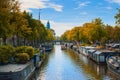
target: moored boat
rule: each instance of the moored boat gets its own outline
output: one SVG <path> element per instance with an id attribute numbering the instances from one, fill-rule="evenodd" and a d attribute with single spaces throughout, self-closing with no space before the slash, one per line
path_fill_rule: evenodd
<path id="1" fill-rule="evenodd" d="M 44 46 L 43 44 L 40 48 L 40 49 L 45 51 L 46 52 L 51 52 L 53 48 L 53 45 L 48 45 L 50 44 L 47 45 L 46 43 Z"/>
<path id="2" fill-rule="evenodd" d="M 61 50 L 66 50 L 66 46 L 65 45 L 61 45 Z"/>
<path id="3" fill-rule="evenodd" d="M 46 48 L 45 47 L 45 52 L 49 52 L 52 51 L 52 48 L 50 47 Z"/>
<path id="4" fill-rule="evenodd" d="M 112 72 L 114 72 L 116 74 L 120 75 L 120 56 L 108 56 L 106 59 L 107 65 L 110 70 L 112 70 Z"/>
<path id="5" fill-rule="evenodd" d="M 95 50 L 95 47 L 89 46 L 81 46 L 79 50 L 80 50 L 80 53 L 87 57 L 88 57 L 88 51 L 91 50 Z"/>
<path id="6" fill-rule="evenodd" d="M 0 80 L 29 80 L 35 69 L 34 65 L 34 61 L 32 60 L 27 63 L 25 64 L 13 64 L 1 65 L 0 68 Z"/>

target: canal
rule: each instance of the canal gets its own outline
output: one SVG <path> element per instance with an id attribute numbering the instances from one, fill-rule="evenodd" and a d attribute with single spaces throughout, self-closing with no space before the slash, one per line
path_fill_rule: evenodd
<path id="1" fill-rule="evenodd" d="M 54 49 L 51 53 L 47 54 L 47 57 L 41 68 L 36 70 L 35 74 L 36 78 L 35 80 L 117 80 L 114 78 L 110 76 L 112 75 L 109 70 L 107 70 L 107 66 L 103 64 L 101 65 L 99 65 L 83 56 L 80 54 L 75 53 L 71 50 L 67 49 L 69 50 L 61 50 L 61 46 L 60 45 L 56 45 L 55 44 Z"/>

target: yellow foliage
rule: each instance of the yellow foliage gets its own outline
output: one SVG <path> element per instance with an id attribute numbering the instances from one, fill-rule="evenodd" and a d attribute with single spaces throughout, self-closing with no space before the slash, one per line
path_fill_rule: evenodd
<path id="1" fill-rule="evenodd" d="M 105 47 L 103 46 L 98 46 L 95 48 L 99 49 L 103 49 Z"/>

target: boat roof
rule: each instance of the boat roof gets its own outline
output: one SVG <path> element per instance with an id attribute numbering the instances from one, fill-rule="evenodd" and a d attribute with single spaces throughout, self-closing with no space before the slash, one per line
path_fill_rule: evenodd
<path id="1" fill-rule="evenodd" d="M 28 63 L 26 64 L 10 64 L 4 65 L 0 65 L 0 72 L 17 72 L 22 70 L 28 66 L 30 64 Z"/>
<path id="2" fill-rule="evenodd" d="M 103 49 L 104 50 L 99 50 L 95 52 L 95 54 L 99 54 L 97 55 L 104 53 L 102 54 L 114 53 L 116 52 L 114 52 L 109 50 Z"/>
<path id="3" fill-rule="evenodd" d="M 103 52 L 113 52 L 115 51 L 111 51 L 106 49 L 102 49 L 98 51 Z"/>
<path id="4" fill-rule="evenodd" d="M 89 46 L 85 46 L 85 48 L 90 49 L 95 49 L 95 47 Z"/>
<path id="5" fill-rule="evenodd" d="M 98 55 L 102 53 L 103 52 L 97 51 L 96 50 L 95 54 L 99 54 Z"/>
<path id="6" fill-rule="evenodd" d="M 95 52 L 97 50 L 91 49 L 87 51 L 91 52 Z"/>

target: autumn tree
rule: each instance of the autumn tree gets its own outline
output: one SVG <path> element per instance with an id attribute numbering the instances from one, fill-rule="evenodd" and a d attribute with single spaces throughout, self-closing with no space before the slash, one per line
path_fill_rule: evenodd
<path id="1" fill-rule="evenodd" d="M 69 40 L 70 38 L 70 30 L 65 31 L 63 34 L 62 34 L 60 39 L 64 41 L 71 41 Z"/>
<path id="2" fill-rule="evenodd" d="M 10 3 L 11 5 L 11 0 L 0 0 L 0 36 L 3 40 L 3 43 L 6 44 L 6 40 L 8 37 L 12 35 L 12 29 L 10 23 L 11 11 L 11 7 Z"/>
<path id="3" fill-rule="evenodd" d="M 46 40 L 47 42 L 51 41 L 55 39 L 54 34 L 52 31 L 52 29 L 48 29 L 47 32 Z"/>
<path id="4" fill-rule="evenodd" d="M 104 25 L 101 19 L 99 18 L 97 18 L 92 21 L 93 25 L 92 31 L 91 32 L 91 36 L 93 36 L 95 42 L 96 41 L 97 41 L 101 43 L 103 39 L 104 40 L 106 38 L 106 34 Z"/>
<path id="5" fill-rule="evenodd" d="M 118 10 L 118 12 L 114 17 L 116 20 L 117 27 L 116 25 L 114 29 L 114 35 L 113 33 L 114 37 L 113 35 L 115 41 L 120 42 L 120 35 L 119 37 L 120 29 L 120 9 L 116 9 Z"/>
<path id="6" fill-rule="evenodd" d="M 120 27 L 116 26 L 115 26 L 113 30 L 113 40 L 116 42 L 120 42 Z"/>
<path id="7" fill-rule="evenodd" d="M 92 32 L 93 27 L 94 27 L 92 23 L 85 23 L 85 25 L 84 23 L 81 31 L 81 33 L 83 33 L 82 37 L 83 35 L 83 40 L 84 42 L 88 42 L 93 43 L 94 41 L 94 37 L 93 37 L 91 32 Z"/>
<path id="8" fill-rule="evenodd" d="M 105 30 L 106 34 L 107 42 L 112 41 L 113 41 L 113 36 L 114 28 L 111 26 L 107 24 L 106 26 L 105 24 Z"/>

